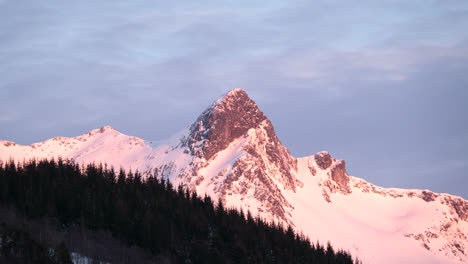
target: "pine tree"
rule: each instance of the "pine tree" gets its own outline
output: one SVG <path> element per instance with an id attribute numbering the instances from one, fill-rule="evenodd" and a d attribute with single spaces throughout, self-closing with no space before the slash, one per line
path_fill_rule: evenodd
<path id="1" fill-rule="evenodd" d="M 202 198 L 180 186 L 175 190 L 169 181 L 152 177 L 142 179 L 139 172 L 126 174 L 121 168 L 116 181 L 113 170 L 101 165 L 91 164 L 81 168 L 72 162 L 59 159 L 57 162 L 44 160 L 37 162 L 31 161 L 18 165 L 13 161 L 0 164 L 0 204 L 15 207 L 27 217 L 51 217 L 56 219 L 66 228 L 69 223 L 79 226 L 84 230 L 89 229 L 109 231 L 122 240 L 129 246 L 137 246 L 145 249 L 154 254 L 168 254 L 174 261 L 199 263 L 354 263 L 348 252 L 334 250 L 329 242 L 326 249 L 320 244 L 312 245 L 306 236 L 296 234 L 291 226 L 284 228 L 278 224 L 268 223 L 258 217 L 253 217 L 250 211 L 245 212 L 230 208 L 225 208 L 221 199 L 215 203 L 206 195 Z M 2 243 L 1 256 L 14 252 L 8 248 L 28 248 L 23 252 L 29 252 L 25 259 L 32 259 L 31 263 L 47 263 L 42 261 L 45 247 L 38 245 L 31 239 L 16 235 L 19 244 Z M 64 243 L 55 247 L 54 263 L 70 263 L 70 255 Z M 85 244 L 83 255 L 87 254 L 87 249 L 93 241 L 91 237 L 81 237 Z"/>
<path id="2" fill-rule="evenodd" d="M 64 242 L 61 242 L 55 247 L 54 252 L 54 263 L 57 264 L 71 264 L 73 263 L 71 259 L 70 254 Z"/>

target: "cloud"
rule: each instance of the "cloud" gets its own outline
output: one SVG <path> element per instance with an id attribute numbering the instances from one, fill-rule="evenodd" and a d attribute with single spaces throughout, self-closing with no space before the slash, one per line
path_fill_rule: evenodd
<path id="1" fill-rule="evenodd" d="M 363 1 L 359 3 L 328 1 L 245 1 L 225 2 L 211 1 L 200 3 L 129 1 L 12 1 L 0 1 L 0 95 L 3 100 L 0 106 L 0 138 L 27 144 L 59 135 L 72 136 L 108 124 L 126 133 L 148 139 L 164 138 L 187 125 L 211 102 L 228 90 L 237 87 L 244 88 L 272 120 L 280 137 L 295 156 L 308 155 L 324 148 L 349 161 L 349 168 L 354 175 L 363 176 L 378 184 L 415 183 L 403 175 L 406 171 L 418 174 L 405 160 L 418 160 L 419 169 L 435 162 L 438 154 L 448 155 L 447 160 L 467 160 L 467 97 L 468 15 L 468 5 L 463 1 Z M 461 176 L 463 170 L 451 165 L 448 174 Z M 391 173 L 379 173 L 386 168 L 394 168 Z M 405 164 L 399 167 L 387 160 Z"/>

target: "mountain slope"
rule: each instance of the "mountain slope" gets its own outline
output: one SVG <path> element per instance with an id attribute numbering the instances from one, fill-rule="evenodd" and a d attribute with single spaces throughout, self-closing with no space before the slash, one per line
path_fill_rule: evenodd
<path id="1" fill-rule="evenodd" d="M 330 239 L 333 245 L 347 249 L 369 263 L 394 263 L 401 262 L 424 263 L 455 263 L 468 261 L 468 202 L 459 197 L 446 194 L 436 194 L 426 190 L 412 190 L 381 188 L 346 174 L 345 161 L 333 159 L 327 152 L 320 152 L 310 157 L 294 158 L 278 139 L 270 121 L 242 89 L 235 89 L 216 101 L 201 114 L 194 123 L 166 143 L 155 145 L 138 138 L 124 135 L 110 127 L 104 127 L 75 138 L 56 138 L 28 146 L 22 146 L 6 141 L 0 141 L 0 159 L 13 158 L 20 161 L 34 157 L 62 157 L 84 163 L 93 162 L 104 162 L 117 168 L 121 167 L 169 179 L 176 185 L 181 184 L 201 194 L 207 193 L 215 199 L 220 199 L 228 206 L 240 207 L 268 220 L 293 225 L 298 231 L 302 231 L 313 239 L 325 240 Z"/>

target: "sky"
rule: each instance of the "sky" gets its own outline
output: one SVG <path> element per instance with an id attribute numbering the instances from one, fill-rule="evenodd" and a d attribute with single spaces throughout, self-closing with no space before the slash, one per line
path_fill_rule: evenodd
<path id="1" fill-rule="evenodd" d="M 108 124 L 123 133 L 151 141 L 166 138 L 192 123 L 203 110 L 229 90 L 236 88 L 244 89 L 273 123 L 279 138 L 295 157 L 311 155 L 324 149 L 334 157 L 346 160 L 348 173 L 380 186 L 425 189 L 468 197 L 468 2 L 464 0 L 361 1 L 123 1 L 0 0 L 0 139 L 27 145 L 57 136 L 73 137 Z"/>

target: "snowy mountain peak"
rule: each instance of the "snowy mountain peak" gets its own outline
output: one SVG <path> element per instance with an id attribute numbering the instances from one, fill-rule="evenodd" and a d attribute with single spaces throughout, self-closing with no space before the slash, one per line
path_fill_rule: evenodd
<path id="1" fill-rule="evenodd" d="M 93 130 L 87 133 L 90 134 L 95 134 L 100 133 L 102 134 L 108 132 L 114 132 L 121 133 L 117 131 L 117 130 L 110 126 L 104 126 L 98 129 Z"/>
<path id="2" fill-rule="evenodd" d="M 239 206 L 238 201 L 233 201 L 233 196 L 242 198 L 245 203 L 262 204 L 251 209 L 253 213 L 260 214 L 265 217 L 292 224 L 289 218 L 292 207 L 286 200 L 282 194 L 281 189 L 285 189 L 295 191 L 301 184 L 295 177 L 297 169 L 297 161 L 281 143 L 278 138 L 270 121 L 258 107 L 256 103 L 241 89 L 234 89 L 213 103 L 204 111 L 190 127 L 188 134 L 182 141 L 182 146 L 187 148 L 186 152 L 193 156 L 196 161 L 191 164 L 197 164 L 192 170 L 191 174 L 179 178 L 182 184 L 194 188 L 202 188 L 206 193 L 206 188 L 197 187 L 207 185 L 212 193 L 231 206 Z M 209 166 L 213 164 L 223 164 L 223 167 Z M 157 172 L 165 171 L 165 167 L 160 167 Z M 226 161 L 230 162 L 226 167 Z"/>
<path id="3" fill-rule="evenodd" d="M 254 101 L 250 99 L 246 92 L 238 88 L 229 92 L 223 97 L 217 100 L 199 116 L 195 122 L 190 127 L 190 133 L 184 144 L 189 147 L 192 153 L 198 157 L 202 157 L 208 160 L 215 154 L 224 149 L 232 142 L 236 139 L 246 134 L 247 131 L 252 128 L 258 128 L 263 121 L 267 120 L 266 116 L 259 110 L 257 105 Z M 268 120 L 266 125 L 272 128 L 270 120 Z"/>
<path id="4" fill-rule="evenodd" d="M 112 127 L 108 125 L 106 126 L 104 126 L 99 129 L 104 132 L 104 131 L 108 131 L 111 130 L 118 131 L 116 130 Z"/>
<path id="5" fill-rule="evenodd" d="M 308 157 L 294 158 L 278 139 L 270 121 L 246 92 L 240 89 L 234 89 L 212 104 L 185 130 L 171 139 L 154 144 L 135 137 L 124 135 L 107 125 L 74 138 L 59 137 L 29 146 L 24 146 L 7 141 L 0 141 L 0 161 L 11 159 L 19 161 L 34 158 L 45 158 L 60 157 L 74 160 L 79 163 L 102 162 L 112 167 L 141 172 L 143 176 L 151 175 L 167 179 L 175 186 L 181 185 L 202 195 L 207 194 L 216 200 L 220 199 L 228 207 L 236 207 L 267 220 L 283 224 L 289 224 L 313 239 L 324 241 L 330 240 L 333 245 L 350 251 L 367 263 L 466 263 L 468 259 L 468 200 L 447 194 L 439 194 L 426 190 L 409 190 L 376 186 L 362 179 L 347 174 L 345 161 L 334 158 L 324 150 Z"/>

